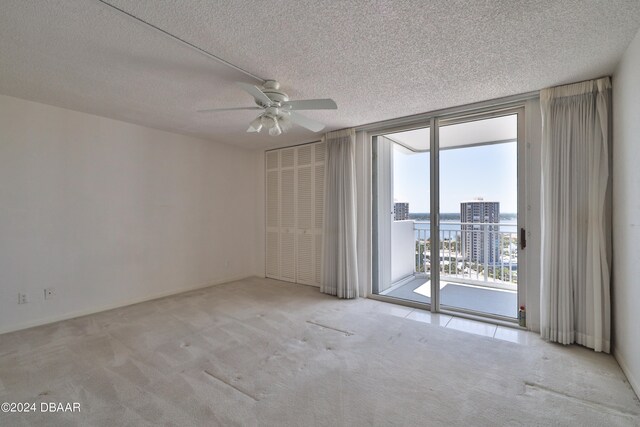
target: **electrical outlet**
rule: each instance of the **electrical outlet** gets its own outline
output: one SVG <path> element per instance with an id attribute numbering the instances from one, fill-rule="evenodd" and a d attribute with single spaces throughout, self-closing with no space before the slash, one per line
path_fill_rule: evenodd
<path id="1" fill-rule="evenodd" d="M 18 298 L 18 304 L 24 304 L 28 303 L 28 299 L 27 294 L 23 293 L 19 293 Z"/>
<path id="2" fill-rule="evenodd" d="M 56 289 L 54 288 L 45 288 L 44 291 L 44 296 L 45 300 L 51 299 L 55 296 L 56 292 Z"/>

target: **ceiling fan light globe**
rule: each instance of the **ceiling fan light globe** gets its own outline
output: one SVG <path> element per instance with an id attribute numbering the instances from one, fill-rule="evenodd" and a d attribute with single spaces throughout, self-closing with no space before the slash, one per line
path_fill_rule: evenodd
<path id="1" fill-rule="evenodd" d="M 284 114 L 279 118 L 278 122 L 282 132 L 286 132 L 290 130 L 292 128 L 293 124 L 289 116 L 289 114 Z"/>
<path id="2" fill-rule="evenodd" d="M 253 120 L 250 124 L 248 131 L 251 132 L 260 132 L 263 126 L 262 124 L 261 117 L 257 117 L 257 118 Z"/>
<path id="3" fill-rule="evenodd" d="M 281 128 L 280 127 L 277 122 L 276 122 L 274 126 L 269 129 L 269 135 L 272 136 L 277 136 L 281 134 L 282 132 Z"/>
<path id="4" fill-rule="evenodd" d="M 277 123 L 277 122 L 275 118 L 269 115 L 264 115 L 261 120 L 261 124 L 265 127 L 269 129 L 273 128 Z"/>

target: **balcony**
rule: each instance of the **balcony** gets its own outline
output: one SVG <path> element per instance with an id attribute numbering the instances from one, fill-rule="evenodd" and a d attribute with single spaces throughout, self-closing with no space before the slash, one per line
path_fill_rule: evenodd
<path id="1" fill-rule="evenodd" d="M 439 234 L 439 247 L 436 255 L 440 261 L 440 302 L 443 307 L 467 310 L 512 318 L 517 317 L 518 240 L 517 227 L 513 224 L 489 223 L 466 223 L 442 222 Z M 417 302 L 430 303 L 431 299 L 430 273 L 432 254 L 429 223 L 417 221 L 394 221 L 391 232 L 392 250 L 391 254 L 392 284 L 380 294 Z"/>

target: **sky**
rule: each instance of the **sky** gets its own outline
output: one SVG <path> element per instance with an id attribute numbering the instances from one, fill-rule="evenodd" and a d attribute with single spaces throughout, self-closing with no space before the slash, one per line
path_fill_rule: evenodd
<path id="1" fill-rule="evenodd" d="M 441 150 L 440 155 L 440 212 L 445 213 L 460 212 L 460 202 L 480 197 L 487 201 L 500 201 L 500 213 L 517 213 L 517 142 L 505 143 L 472 147 Z M 405 150 L 395 150 L 394 151 L 394 200 L 408 202 L 410 213 L 430 212 L 430 190 L 429 186 L 430 172 L 430 153 L 410 153 Z"/>

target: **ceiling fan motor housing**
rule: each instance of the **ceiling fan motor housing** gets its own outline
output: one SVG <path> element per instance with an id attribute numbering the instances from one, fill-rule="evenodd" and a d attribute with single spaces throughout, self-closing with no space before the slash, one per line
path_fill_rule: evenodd
<path id="1" fill-rule="evenodd" d="M 266 80 L 263 86 L 262 92 L 278 107 L 284 102 L 289 101 L 289 98 L 287 94 L 279 90 L 280 85 L 277 81 L 273 80 Z M 256 103 L 263 108 L 268 106 L 263 105 L 260 101 L 256 100 Z"/>

